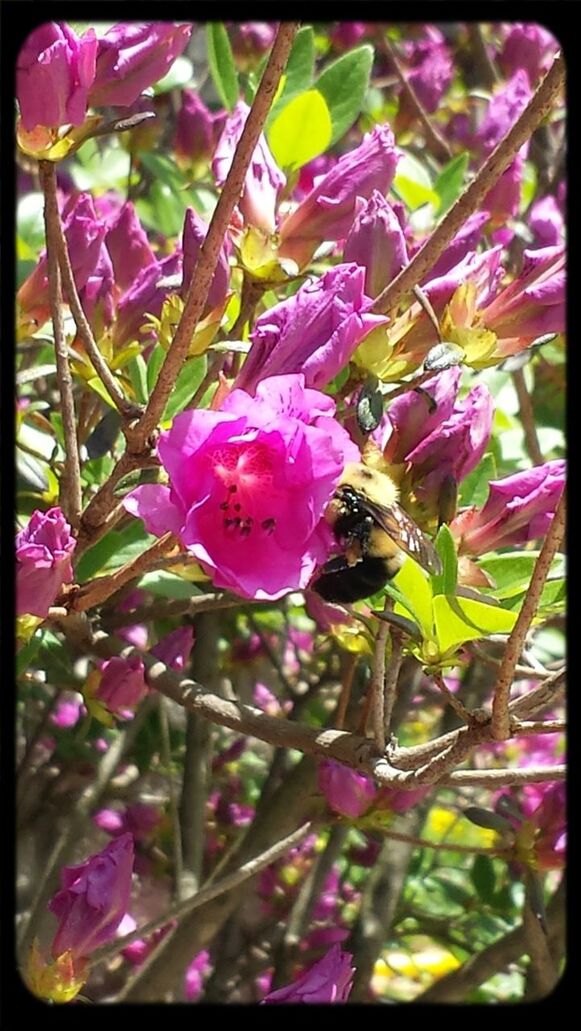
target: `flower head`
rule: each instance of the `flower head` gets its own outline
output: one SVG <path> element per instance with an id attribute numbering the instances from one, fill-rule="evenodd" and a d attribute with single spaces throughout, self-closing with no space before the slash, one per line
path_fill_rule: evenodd
<path id="1" fill-rule="evenodd" d="M 522 69 L 526 72 L 531 87 L 535 87 L 542 75 L 549 69 L 552 60 L 559 47 L 559 43 L 552 34 L 540 25 L 533 23 L 513 23 L 508 29 L 501 52 L 498 56 L 498 62 L 505 76 L 512 76 L 517 70 Z"/>
<path id="2" fill-rule="evenodd" d="M 151 650 L 151 654 L 162 661 L 165 665 L 177 671 L 183 671 L 189 661 L 194 641 L 194 630 L 192 626 L 182 626 L 164 636 Z"/>
<path id="3" fill-rule="evenodd" d="M 194 956 L 187 968 L 185 976 L 185 995 L 188 1002 L 195 1002 L 202 994 L 204 978 L 207 976 L 211 969 L 210 956 L 208 950 L 202 950 Z"/>
<path id="4" fill-rule="evenodd" d="M 361 201 L 358 211 L 345 242 L 344 251 L 344 261 L 353 262 L 365 268 L 365 294 L 374 298 L 383 290 L 407 263 L 408 259 L 405 237 L 399 219 L 391 206 L 376 189 L 366 203 Z"/>
<path id="5" fill-rule="evenodd" d="M 158 22 L 142 23 L 133 22 L 114 25 L 98 41 L 95 79 L 90 92 L 90 103 L 97 107 L 108 105 L 126 107 L 133 104 L 144 90 L 162 78 L 187 45 L 192 31 L 192 25 L 179 25 L 169 22 Z"/>
<path id="6" fill-rule="evenodd" d="M 73 578 L 71 559 L 77 541 L 72 537 L 71 528 L 59 507 L 54 507 L 44 513 L 39 510 L 34 511 L 27 525 L 16 537 L 16 586 L 18 615 L 28 614 L 44 618 L 48 613 L 64 583 L 70 583 Z"/>
<path id="7" fill-rule="evenodd" d="M 128 908 L 134 855 L 132 834 L 127 833 L 111 842 L 100 852 L 91 856 L 78 866 L 64 868 L 61 872 L 61 890 L 49 901 L 48 908 L 57 917 L 58 925 L 51 947 L 53 957 L 57 958 L 69 949 L 75 957 L 88 957 L 92 951 L 112 940 L 116 930 Z"/>
<path id="8" fill-rule="evenodd" d="M 546 196 L 538 200 L 532 205 L 527 217 L 527 223 L 534 236 L 534 248 L 552 247 L 557 246 L 563 242 L 564 230 L 564 219 L 560 206 L 553 195 L 547 194 Z"/>
<path id="9" fill-rule="evenodd" d="M 255 398 L 239 388 L 230 394 L 219 411 L 202 410 L 186 411 L 176 417 L 170 430 L 161 434 L 157 450 L 171 485 L 143 485 L 124 498 L 125 509 L 143 519 L 149 531 L 159 536 L 169 530 L 177 534 L 186 549 L 212 577 L 216 586 L 228 588 L 247 598 L 273 599 L 306 586 L 316 566 L 327 559 L 332 544 L 321 517 L 347 461 L 358 460 L 359 451 L 334 418 L 334 401 L 318 392 L 305 388 L 303 375 L 271 377 L 258 385 Z"/>
<path id="10" fill-rule="evenodd" d="M 143 328 L 147 315 L 159 316 L 165 299 L 171 291 L 170 278 L 180 274 L 182 266 L 182 253 L 178 251 L 160 260 L 156 260 L 142 268 L 135 280 L 122 296 L 118 304 L 116 321 L 113 334 L 114 346 L 119 347 L 133 340 L 146 340 L 149 332 Z"/>
<path id="11" fill-rule="evenodd" d="M 344 816 L 356 819 L 368 810 L 377 795 L 377 788 L 371 778 L 333 760 L 323 760 L 318 766 L 318 785 L 331 809 Z"/>
<path id="12" fill-rule="evenodd" d="M 190 286 L 201 247 L 207 234 L 208 226 L 192 208 L 188 208 L 185 216 L 182 243 L 183 255 L 183 279 L 181 292 L 184 299 Z M 220 251 L 217 266 L 210 287 L 204 310 L 204 314 L 218 307 L 225 300 L 228 289 L 230 271 L 228 260 L 228 250 L 226 240 Z"/>
<path id="13" fill-rule="evenodd" d="M 269 234 L 274 232 L 276 222 L 275 215 L 279 193 L 286 183 L 286 178 L 277 165 L 270 151 L 265 136 L 261 134 L 252 156 L 246 176 L 239 207 L 246 223 L 264 231 Z M 244 101 L 240 100 L 226 122 L 216 148 L 212 163 L 212 168 L 218 187 L 223 185 L 231 166 L 235 151 L 243 131 L 250 109 Z"/>
<path id="14" fill-rule="evenodd" d="M 303 372 L 307 386 L 322 388 L 344 367 L 358 345 L 371 330 L 387 321 L 385 317 L 369 314 L 370 300 L 363 294 L 365 270 L 354 264 L 343 264 L 330 269 L 316 280 L 307 282 L 291 297 L 277 304 L 258 318 L 251 334 L 252 346 L 235 385 L 251 392 L 255 391 L 259 383 L 267 377 Z"/>
<path id="15" fill-rule="evenodd" d="M 352 955 L 347 952 L 343 952 L 339 944 L 334 944 L 324 956 L 292 984 L 269 993 L 262 1003 L 338 1003 L 346 1001 L 351 991 L 354 969 L 351 965 Z"/>
<path id="16" fill-rule="evenodd" d="M 113 715 L 123 714 L 127 710 L 134 709 L 147 693 L 149 689 L 144 677 L 145 669 L 143 662 L 137 657 L 132 657 L 127 659 L 116 656 L 101 663 L 101 676 L 95 692 L 95 698 Z"/>
<path id="17" fill-rule="evenodd" d="M 80 37 L 65 23 L 47 22 L 35 29 L 27 38 L 18 55 L 16 91 L 23 125 L 26 130 L 31 130 L 38 126 L 53 128 L 68 124 L 78 126 L 83 122 L 87 110 L 89 90 L 95 77 L 95 69 L 98 42 L 93 28 Z"/>
<path id="18" fill-rule="evenodd" d="M 216 142 L 216 119 L 206 106 L 198 93 L 190 89 L 183 89 L 181 96 L 181 106 L 176 119 L 175 152 L 179 165 L 196 168 L 201 162 L 209 162 L 212 156 Z"/>
<path id="19" fill-rule="evenodd" d="M 500 355 L 507 356 L 522 350 L 538 337 L 547 333 L 562 333 L 565 328 L 565 262 L 564 245 L 524 251 L 524 261 L 521 273 L 492 299 L 481 307 L 479 316 L 485 326 L 497 335 L 497 350 Z"/>
<path id="20" fill-rule="evenodd" d="M 115 281 L 121 291 L 127 290 L 134 282 L 141 270 L 155 262 L 156 258 L 132 203 L 127 201 L 118 212 L 108 220 L 108 229 L 106 237 L 106 246 L 112 261 L 115 274 Z"/>
<path id="21" fill-rule="evenodd" d="M 276 32 L 276 24 L 269 22 L 227 22 L 228 33 L 233 53 L 237 62 L 237 66 L 244 70 L 254 67 L 263 55 L 272 45 Z"/>

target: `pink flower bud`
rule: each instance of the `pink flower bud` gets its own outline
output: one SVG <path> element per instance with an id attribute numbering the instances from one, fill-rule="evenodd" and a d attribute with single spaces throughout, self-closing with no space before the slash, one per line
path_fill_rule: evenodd
<path id="1" fill-rule="evenodd" d="M 90 92 L 90 102 L 92 106 L 99 107 L 109 105 L 126 107 L 134 103 L 143 91 L 164 77 L 175 60 L 184 50 L 191 36 L 192 25 L 179 25 L 169 22 L 120 23 L 112 27 L 98 41 L 95 79 Z"/>
<path id="2" fill-rule="evenodd" d="M 375 298 L 400 271 L 407 263 L 408 259 L 405 238 L 398 218 L 391 206 L 379 191 L 374 191 L 367 202 L 362 202 L 345 242 L 344 251 L 344 261 L 353 262 L 365 268 L 365 280 L 364 291 L 367 296 Z"/>
<path id="3" fill-rule="evenodd" d="M 96 699 L 104 705 L 110 713 L 115 715 L 120 714 L 129 709 L 134 709 L 149 691 L 144 675 L 145 669 L 143 662 L 137 657 L 126 659 L 119 656 L 115 656 L 101 664 L 101 678 L 95 694 Z"/>
<path id="4" fill-rule="evenodd" d="M 198 93 L 190 89 L 183 89 L 181 96 L 181 106 L 177 116 L 175 141 L 174 145 L 176 157 L 180 165 L 187 167 L 196 167 L 198 163 L 210 161 L 217 141 L 216 136 L 216 119 L 206 106 Z"/>
<path id="5" fill-rule="evenodd" d="M 194 631 L 192 626 L 183 626 L 164 636 L 151 650 L 151 655 L 159 659 L 168 667 L 177 671 L 183 671 L 189 662 L 194 640 Z"/>
<path id="6" fill-rule="evenodd" d="M 352 955 L 347 952 L 343 952 L 339 944 L 335 944 L 324 956 L 292 984 L 269 993 L 263 1001 L 264 1004 L 277 1003 L 338 1003 L 346 1001 L 351 991 L 354 969 L 351 965 Z"/>
<path id="7" fill-rule="evenodd" d="M 483 305 L 479 313 L 482 323 L 497 335 L 497 351 L 504 357 L 524 349 L 538 337 L 548 333 L 560 333 L 565 331 L 565 283 L 566 279 L 564 245 L 524 251 L 524 261 L 521 273 L 489 302 Z"/>
<path id="8" fill-rule="evenodd" d="M 53 128 L 69 124 L 77 126 L 83 123 L 87 110 L 88 94 L 95 77 L 96 58 L 98 42 L 93 28 L 80 37 L 65 23 L 47 22 L 35 29 L 27 38 L 19 53 L 17 63 L 17 94 L 23 126 L 26 130 L 33 130 L 37 125 Z"/>
<path id="9" fill-rule="evenodd" d="M 134 282 L 141 270 L 155 262 L 156 258 L 131 201 L 123 205 L 118 214 L 109 220 L 109 226 L 106 238 L 106 245 L 113 264 L 115 275 L 115 281 L 121 292 L 128 289 Z"/>
<path id="10" fill-rule="evenodd" d="M 279 193 L 286 183 L 286 178 L 276 163 L 267 144 L 265 136 L 261 134 L 252 156 L 245 180 L 244 187 L 239 203 L 239 208 L 246 223 L 271 234 L 275 231 L 276 220 L 275 216 Z M 216 148 L 212 164 L 212 168 L 218 187 L 223 185 L 231 166 L 235 151 L 243 131 L 250 109 L 244 101 L 240 100 L 226 121 Z"/>
<path id="11" fill-rule="evenodd" d="M 207 234 L 208 226 L 193 208 L 188 208 L 185 216 L 182 241 L 183 257 L 183 277 L 181 295 L 185 299 L 193 277 L 201 247 Z M 225 300 L 228 290 L 230 272 L 228 258 L 229 247 L 226 239 L 221 248 L 215 272 L 210 287 L 203 315 L 220 306 Z"/>
<path id="12" fill-rule="evenodd" d="M 344 816 L 354 819 L 358 818 L 369 809 L 377 794 L 377 788 L 371 778 L 333 760 L 323 760 L 318 766 L 318 785 L 331 809 Z"/>
<path id="13" fill-rule="evenodd" d="M 120 299 L 117 309 L 117 319 L 114 327 L 113 338 L 114 346 L 118 348 L 134 340 L 145 341 L 149 333 L 141 327 L 148 321 L 146 315 L 159 317 L 164 302 L 169 293 L 176 289 L 171 284 L 171 278 L 181 273 L 182 263 L 181 252 L 177 251 L 160 261 L 156 260 L 143 268 L 133 283 Z"/>
<path id="14" fill-rule="evenodd" d="M 112 940 L 116 930 L 128 908 L 130 895 L 134 853 L 132 836 L 126 833 L 109 844 L 100 852 L 91 856 L 78 866 L 62 868 L 61 874 L 61 889 L 49 902 L 48 909 L 57 917 L 59 924 L 51 946 L 52 955 L 56 958 L 70 949 L 75 957 L 88 957 L 92 951 Z"/>
<path id="15" fill-rule="evenodd" d="M 517 70 L 522 69 L 526 72 L 531 87 L 535 87 L 542 76 L 548 70 L 559 47 L 559 43 L 552 34 L 540 25 L 532 23 L 513 23 L 509 28 L 501 52 L 498 56 L 498 62 L 505 76 L 512 76 Z"/>
<path id="16" fill-rule="evenodd" d="M 65 582 L 70 583 L 74 577 L 70 558 L 77 544 L 71 533 L 71 528 L 59 507 L 54 507 L 44 513 L 39 510 L 34 511 L 27 526 L 16 535 L 16 575 L 17 615 L 28 614 L 45 618 Z"/>

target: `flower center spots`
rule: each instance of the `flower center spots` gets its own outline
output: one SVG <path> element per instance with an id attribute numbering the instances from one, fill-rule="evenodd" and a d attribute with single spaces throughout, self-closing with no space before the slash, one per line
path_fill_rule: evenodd
<path id="1" fill-rule="evenodd" d="M 273 475 L 272 456 L 265 446 L 257 442 L 249 444 L 232 444 L 213 449 L 208 455 L 213 471 L 223 490 L 219 507 L 223 520 L 223 527 L 228 537 L 245 539 L 251 534 L 270 535 L 275 529 L 276 519 L 263 510 L 268 505 L 268 495 L 273 489 Z"/>

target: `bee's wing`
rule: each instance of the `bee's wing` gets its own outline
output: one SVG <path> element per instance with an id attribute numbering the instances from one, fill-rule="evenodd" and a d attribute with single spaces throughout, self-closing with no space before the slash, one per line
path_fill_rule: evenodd
<path id="1" fill-rule="evenodd" d="M 366 501 L 366 508 L 380 526 L 397 545 L 429 572 L 437 574 L 442 573 L 442 566 L 440 558 L 433 544 L 401 506 L 396 501 L 390 507 L 385 507 Z"/>

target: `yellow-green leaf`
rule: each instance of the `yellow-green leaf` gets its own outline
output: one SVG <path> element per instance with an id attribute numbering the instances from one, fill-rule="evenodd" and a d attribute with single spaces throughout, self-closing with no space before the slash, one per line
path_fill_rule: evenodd
<path id="1" fill-rule="evenodd" d="M 296 170 L 325 151 L 330 143 L 332 135 L 332 124 L 330 114 L 325 99 L 316 89 L 311 89 L 297 96 L 288 103 L 274 121 L 268 131 L 268 142 L 275 159 L 281 167 L 290 171 Z"/>
<path id="2" fill-rule="evenodd" d="M 466 641 L 480 639 L 496 633 L 510 633 L 516 623 L 517 613 L 510 612 L 496 605 L 490 605 L 478 601 L 447 595 L 438 595 L 433 600 L 433 609 L 436 634 L 441 655 L 461 646 Z"/>

